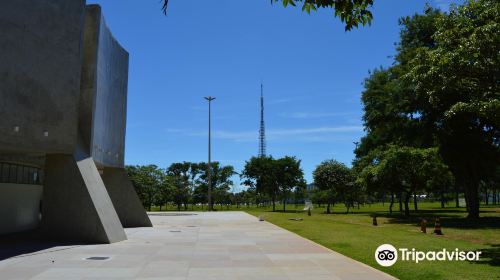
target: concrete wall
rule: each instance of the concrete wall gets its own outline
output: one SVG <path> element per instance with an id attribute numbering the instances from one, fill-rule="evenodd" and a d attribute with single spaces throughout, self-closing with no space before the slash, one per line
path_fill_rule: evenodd
<path id="1" fill-rule="evenodd" d="M 76 161 L 72 156 L 64 155 L 48 155 L 46 161 L 41 230 L 47 237 L 58 240 L 67 240 L 106 243 L 111 243 L 126 240 L 126 236 L 117 214 L 94 162 L 91 158 Z"/>
<path id="2" fill-rule="evenodd" d="M 108 193 L 113 203 L 113 205 L 120 219 L 121 224 L 125 227 L 152 227 L 152 224 L 138 196 L 132 183 L 128 177 L 125 169 L 121 168 L 104 168 L 103 173 L 101 176 L 106 187 Z"/>
<path id="3" fill-rule="evenodd" d="M 27 153 L 73 153 L 76 145 L 78 108 L 80 89 L 81 63 L 82 54 L 81 49 L 85 4 L 85 0 L 2 0 L 0 11 L 0 119 L 0 152 L 9 153 L 14 152 Z"/>
<path id="4" fill-rule="evenodd" d="M 124 167 L 124 158 L 126 123 L 128 72 L 128 64 L 129 60 L 127 51 L 121 47 L 106 25 L 101 9 L 98 5 L 88 5 L 85 21 L 84 56 L 81 90 L 82 94 L 82 105 L 80 109 L 80 125 L 85 144 L 88 148 L 90 154 L 98 166 L 117 167 Z"/>
<path id="5" fill-rule="evenodd" d="M 43 187 L 38 185 L 6 184 L 0 183 L 0 234 L 4 234 L 9 233 L 33 229 L 37 227 L 40 221 L 40 199 L 41 201 Z"/>

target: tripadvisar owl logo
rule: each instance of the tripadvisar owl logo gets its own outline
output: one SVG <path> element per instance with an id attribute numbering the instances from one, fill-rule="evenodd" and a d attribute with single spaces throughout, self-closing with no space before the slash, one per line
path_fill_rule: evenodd
<path id="1" fill-rule="evenodd" d="M 378 247 L 375 252 L 375 258 L 378 264 L 382 266 L 387 267 L 391 266 L 395 264 L 398 258 L 398 256 L 397 249 L 393 246 L 389 244 L 383 244 Z"/>

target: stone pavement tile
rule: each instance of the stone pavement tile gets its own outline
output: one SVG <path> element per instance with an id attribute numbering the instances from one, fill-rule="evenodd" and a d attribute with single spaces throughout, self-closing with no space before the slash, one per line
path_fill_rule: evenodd
<path id="1" fill-rule="evenodd" d="M 333 275 L 330 271 L 324 269 L 318 266 L 314 267 L 303 267 L 292 266 L 288 267 L 280 267 L 282 271 L 284 271 L 287 275 L 292 276 L 301 276 L 305 277 L 310 276 Z"/>
<path id="2" fill-rule="evenodd" d="M 273 280 L 291 280 L 288 276 L 284 275 L 277 276 L 273 276 L 268 278 L 260 276 L 244 275 L 246 276 L 240 276 L 237 278 L 235 279 L 242 280 L 268 280 L 266 279 Z M 232 279 L 234 280 L 234 278 Z"/>
<path id="3" fill-rule="evenodd" d="M 235 274 L 235 270 L 231 267 L 216 267 L 218 268 L 210 267 L 191 267 L 189 270 L 188 275 L 188 279 L 202 277 L 209 277 L 207 278 L 216 277 L 222 277 L 220 278 L 229 277 L 233 277 L 237 274 Z"/>
<path id="4" fill-rule="evenodd" d="M 275 266 L 273 263 L 266 259 L 259 260 L 255 259 L 253 260 L 232 260 L 232 265 L 236 267 L 271 267 Z"/>
<path id="5" fill-rule="evenodd" d="M 4 268 L 0 269 L 0 279 L 28 279 L 37 275 L 41 273 L 46 269 L 42 267 L 34 267 L 30 268 L 24 267 L 6 267 L 8 268 Z"/>
<path id="6" fill-rule="evenodd" d="M 245 267 L 235 267 L 234 270 L 236 274 L 238 277 L 253 276 L 258 276 L 262 278 L 260 279 L 274 279 L 274 277 L 285 277 L 287 276 L 285 272 L 281 269 L 276 267 L 253 267 L 249 268 Z"/>
<path id="7" fill-rule="evenodd" d="M 292 280 L 301 280 L 305 279 L 324 280 L 342 280 L 342 279 L 336 276 L 332 275 L 316 275 L 312 276 L 310 275 L 306 276 L 300 275 L 297 275 L 293 276 L 289 276 L 289 279 Z M 368 279 L 372 280 L 369 278 L 368 278 Z"/>
<path id="8" fill-rule="evenodd" d="M 167 266 L 165 267 L 148 267 L 144 268 L 138 273 L 137 277 L 141 278 L 162 277 L 167 277 L 165 276 L 171 277 L 186 278 L 188 275 L 189 268 L 187 267 L 177 267 Z"/>
<path id="9" fill-rule="evenodd" d="M 263 260 L 270 261 L 271 259 L 269 258 L 264 254 L 260 252 L 255 253 L 251 252 L 244 252 L 231 251 L 231 260 L 242 261 L 249 260 L 247 261 L 258 260 Z"/>
<path id="10" fill-rule="evenodd" d="M 82 280 L 115 280 L 118 278 L 110 277 L 84 277 L 86 278 L 82 278 Z M 133 280 L 136 278 L 132 278 L 126 277 L 128 278 L 120 278 L 120 280 Z"/>
<path id="11" fill-rule="evenodd" d="M 266 256 L 270 259 L 274 261 L 277 260 L 310 260 L 316 262 L 314 263 L 329 265 L 333 262 L 331 261 L 339 260 L 343 260 L 346 258 L 345 257 L 339 254 L 333 254 L 329 252 L 322 252 L 324 253 L 316 254 L 305 254 L 301 253 L 291 254 L 266 254 Z"/>
<path id="12" fill-rule="evenodd" d="M 233 266 L 233 262 L 230 260 L 212 260 L 208 258 L 204 260 L 194 260 L 190 262 L 190 267 L 193 268 L 230 268 Z"/>
<path id="13" fill-rule="evenodd" d="M 307 269 L 322 268 L 319 266 L 315 263 L 309 260 L 301 259 L 297 259 L 295 260 L 274 260 L 272 261 L 275 266 L 282 267 L 292 267 L 305 269 L 306 267 Z"/>
<path id="14" fill-rule="evenodd" d="M 139 268 L 50 268 L 30 279 L 72 279 L 82 279 L 85 277 L 99 277 L 119 279 L 128 278 L 133 278 L 139 272 Z"/>
<path id="15" fill-rule="evenodd" d="M 136 280 L 185 280 L 188 278 L 186 277 L 176 277 L 165 276 L 161 277 L 140 277 L 134 279 Z"/>

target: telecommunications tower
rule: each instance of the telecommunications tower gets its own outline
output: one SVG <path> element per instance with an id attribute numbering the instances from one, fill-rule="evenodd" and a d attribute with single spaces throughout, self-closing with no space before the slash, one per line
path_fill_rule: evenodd
<path id="1" fill-rule="evenodd" d="M 266 150 L 265 131 L 264 112 L 264 104 L 263 89 L 263 85 L 261 82 L 261 114 L 259 134 L 259 157 L 265 157 L 266 155 Z"/>

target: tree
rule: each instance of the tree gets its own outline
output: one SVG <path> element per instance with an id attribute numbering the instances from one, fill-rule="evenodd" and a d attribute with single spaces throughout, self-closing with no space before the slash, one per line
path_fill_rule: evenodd
<path id="1" fill-rule="evenodd" d="M 243 180 L 243 184 L 255 189 L 257 194 L 269 196 L 272 199 L 273 211 L 276 211 L 276 200 L 281 196 L 283 203 L 283 211 L 286 211 L 286 202 L 291 192 L 296 188 L 305 188 L 305 181 L 303 178 L 303 172 L 300 166 L 300 160 L 294 157 L 286 156 L 279 159 L 275 159 L 271 156 L 265 156 L 263 157 L 253 157 L 248 161 L 246 163 L 244 169 L 240 175 Z"/>
<path id="2" fill-rule="evenodd" d="M 397 145 L 424 149 L 436 147 L 455 177 L 455 198 L 458 205 L 458 191 L 465 190 L 469 217 L 473 218 L 479 216 L 479 201 L 478 194 L 479 184 L 489 177 L 500 158 L 499 138 L 500 106 L 498 54 L 500 46 L 498 33 L 499 5 L 498 1 L 481 0 L 468 2 L 462 6 L 452 7 L 448 14 L 427 7 L 424 14 L 400 19 L 402 27 L 394 65 L 386 69 L 377 70 L 366 80 L 363 101 L 365 108 L 364 120 L 367 133 L 356 150 L 356 162 L 365 163 L 370 161 L 369 154 L 377 150 L 384 150 L 387 145 Z M 440 195 L 443 203 L 448 186 L 442 184 L 432 183 L 436 189 L 428 190 Z M 365 175 L 370 173 L 367 168 Z"/>
<path id="3" fill-rule="evenodd" d="M 257 194 L 266 194 L 271 198 L 273 207 L 273 211 L 275 211 L 275 203 L 277 198 L 279 194 L 279 187 L 277 183 L 278 180 L 276 172 L 274 172 L 275 164 L 275 159 L 271 156 L 266 156 L 264 157 L 253 157 L 248 161 L 246 161 L 244 169 L 240 175 L 243 180 L 243 184 L 249 187 L 255 188 Z"/>
<path id="4" fill-rule="evenodd" d="M 415 199 L 414 202 L 416 211 L 416 196 L 417 192 L 422 191 L 428 188 L 435 189 L 435 184 L 444 185 L 451 185 L 453 182 L 453 177 L 447 167 L 442 161 L 436 148 L 421 149 L 410 147 L 402 147 L 394 145 L 389 145 L 384 149 L 373 151 L 370 156 L 371 161 L 362 169 L 358 178 L 358 183 L 365 186 L 370 190 L 388 189 L 393 193 L 399 193 L 401 198 L 403 199 L 405 215 L 409 217 L 409 201 L 412 195 Z M 392 200 L 390 209 L 392 209 Z"/>
<path id="5" fill-rule="evenodd" d="M 155 165 L 150 165 L 146 166 L 127 166 L 126 168 L 128 175 L 132 182 L 144 206 L 150 211 L 152 206 L 157 199 L 158 191 L 157 193 L 158 188 L 164 184 L 164 171 L 160 169 Z"/>
<path id="6" fill-rule="evenodd" d="M 167 173 L 169 177 L 169 180 L 171 187 L 173 201 L 177 206 L 177 210 L 180 211 L 183 204 L 187 207 L 187 203 L 189 199 L 191 190 L 189 181 L 190 177 L 189 171 L 192 163 L 184 162 L 182 163 L 174 163 L 170 165 L 167 169 Z"/>
<path id="7" fill-rule="evenodd" d="M 418 99 L 427 101 L 420 107 L 422 117 L 429 119 L 437 132 L 440 150 L 444 159 L 453 171 L 458 184 L 464 186 L 467 204 L 468 217 L 476 219 L 479 215 L 479 200 L 478 193 L 480 182 L 492 173 L 500 158 L 500 69 L 499 65 L 500 59 L 500 24 L 500 2 L 492 0 L 472 0 L 463 5 L 452 8 L 449 13 L 440 15 L 435 22 L 436 30 L 433 36 L 435 47 L 420 47 L 409 64 L 410 70 L 404 78 L 408 85 L 413 86 Z"/>
<path id="8" fill-rule="evenodd" d="M 350 169 L 346 165 L 335 160 L 327 160 L 318 165 L 313 172 L 314 185 L 319 189 L 326 192 L 327 198 L 327 213 L 331 214 L 330 205 L 334 206 L 337 198 L 344 192 L 350 182 L 352 182 L 352 174 Z"/>
<path id="9" fill-rule="evenodd" d="M 171 202 L 173 198 L 172 194 L 174 193 L 174 189 L 171 180 L 171 178 L 164 173 L 162 171 L 159 184 L 156 186 L 155 191 L 154 198 L 154 203 L 155 205 L 160 207 L 160 212 L 162 209 L 162 205 L 167 205 L 170 200 Z"/>
<path id="10" fill-rule="evenodd" d="M 435 42 L 432 36 L 436 32 L 435 21 L 442 13 L 438 10 L 427 7 L 422 15 L 418 14 L 400 19 L 399 23 L 401 27 L 400 36 L 400 41 L 397 45 L 397 52 L 394 65 L 386 69 L 382 68 L 374 70 L 365 81 L 364 85 L 365 89 L 362 94 L 362 101 L 364 108 L 363 119 L 367 134 L 361 141 L 355 152 L 358 159 L 383 146 L 390 144 L 423 148 L 429 148 L 435 146 L 435 128 L 427 116 L 422 116 L 420 109 L 427 101 L 418 99 L 413 87 L 402 81 L 401 77 L 407 74 L 410 67 L 408 63 L 414 58 L 418 50 L 424 47 L 431 48 L 435 46 Z"/>
<path id="11" fill-rule="evenodd" d="M 227 195 L 233 184 L 231 177 L 237 174 L 234 170 L 234 167 L 230 165 L 225 166 L 221 166 L 219 162 L 212 162 L 211 165 L 211 185 L 213 200 L 216 203 L 222 204 L 227 202 Z M 199 188 L 199 192 L 203 192 L 206 198 L 208 194 L 208 169 L 198 178 Z M 206 163 L 199 163 L 199 166 L 206 166 Z"/>
<path id="12" fill-rule="evenodd" d="M 288 198 L 290 193 L 296 188 L 305 188 L 306 183 L 303 177 L 304 175 L 302 170 L 300 167 L 300 161 L 294 157 L 286 156 L 285 157 L 278 159 L 273 162 L 271 172 L 275 172 L 276 182 L 279 190 L 282 195 L 283 207 L 283 212 L 287 211 L 286 210 L 286 202 Z"/>
<path id="13" fill-rule="evenodd" d="M 282 2 L 284 7 L 297 5 L 297 3 L 302 3 L 302 11 L 310 13 L 312 9 L 314 11 L 321 8 L 328 8 L 334 10 L 334 15 L 340 19 L 345 25 L 345 30 L 348 31 L 355 27 L 359 27 L 359 24 L 365 25 L 371 23 L 373 16 L 369 9 L 373 4 L 373 0 L 271 0 L 271 3 Z M 163 5 L 161 10 L 166 14 L 168 7 L 169 0 L 162 0 Z"/>

